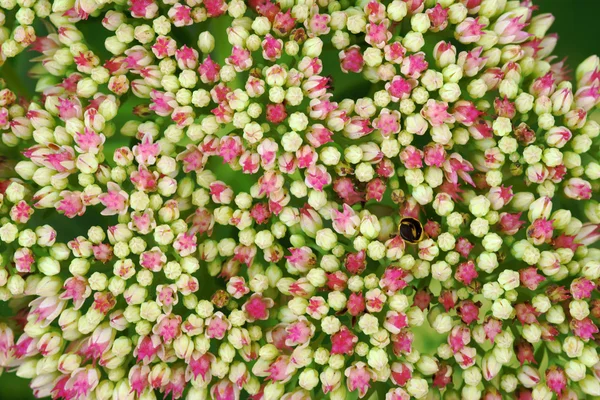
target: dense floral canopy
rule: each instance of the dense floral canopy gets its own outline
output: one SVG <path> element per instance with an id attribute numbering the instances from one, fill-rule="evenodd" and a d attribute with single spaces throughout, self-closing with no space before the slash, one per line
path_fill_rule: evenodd
<path id="1" fill-rule="evenodd" d="M 572 71 L 552 54 L 558 35 L 548 33 L 555 17 L 538 13 L 531 1 L 487 0 L 279 0 L 0 0 L 0 329 L 0 368 L 28 379 L 35 397 L 71 400 L 186 398 L 191 399 L 387 399 L 576 399 L 600 396 L 599 328 L 600 320 L 600 126 L 591 115 L 600 100 L 600 58 L 592 56 Z M 18 83 L 17 69 L 27 69 L 33 83 Z"/>

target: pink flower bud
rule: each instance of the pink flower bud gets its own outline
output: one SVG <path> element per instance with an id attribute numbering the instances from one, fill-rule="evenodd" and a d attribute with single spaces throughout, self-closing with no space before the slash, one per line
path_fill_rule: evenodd
<path id="1" fill-rule="evenodd" d="M 538 274 L 536 267 L 529 267 L 519 271 L 521 284 L 526 287 L 530 290 L 535 290 L 541 282 L 542 282 L 546 279 L 542 275 Z"/>
<path id="2" fill-rule="evenodd" d="M 570 178 L 567 182 L 564 191 L 565 195 L 570 198 L 578 200 L 586 200 L 591 198 L 592 194 L 592 188 L 590 183 L 582 179 L 578 178 Z"/>
<path id="3" fill-rule="evenodd" d="M 434 375 L 432 383 L 436 387 L 442 389 L 452 382 L 452 374 L 453 370 L 452 367 L 447 364 L 442 364 Z"/>
<path id="4" fill-rule="evenodd" d="M 500 16 L 494 25 L 494 31 L 498 34 L 499 38 L 498 42 L 501 44 L 520 43 L 529 38 L 530 34 L 522 30 L 527 24 L 525 22 L 525 16 L 517 16 L 517 14 L 508 12 Z"/>
<path id="5" fill-rule="evenodd" d="M 434 7 L 426 10 L 426 13 L 431 23 L 431 31 L 435 32 L 443 30 L 448 26 L 448 10 L 444 8 L 439 3 Z"/>
<path id="6" fill-rule="evenodd" d="M 600 103 L 600 85 L 596 84 L 592 86 L 588 86 L 580 88 L 575 94 L 575 102 L 576 106 L 581 108 L 586 111 L 589 111 L 598 104 Z"/>
<path id="7" fill-rule="evenodd" d="M 470 300 L 464 300 L 459 303 L 457 308 L 457 312 L 461 319 L 465 324 L 469 325 L 478 320 L 479 310 L 480 304 L 474 302 Z"/>
<path id="8" fill-rule="evenodd" d="M 483 33 L 482 29 L 485 25 L 479 23 L 479 19 L 468 17 L 464 21 L 457 25 L 455 32 L 455 36 L 457 40 L 464 44 L 468 44 L 476 42 L 480 39 Z"/>
<path id="9" fill-rule="evenodd" d="M 41 297 L 34 300 L 30 303 L 31 310 L 28 316 L 29 321 L 41 322 L 42 327 L 48 326 L 53 320 L 57 318 L 66 306 L 66 302 L 56 297 Z"/>
<path id="10" fill-rule="evenodd" d="M 386 185 L 383 180 L 379 178 L 375 178 L 368 183 L 366 187 L 366 200 L 372 200 L 381 201 L 386 190 Z"/>
<path id="11" fill-rule="evenodd" d="M 452 309 L 456 306 L 457 299 L 457 295 L 455 291 L 445 290 L 440 293 L 439 299 L 438 297 L 439 302 L 444 308 L 446 312 L 450 311 Z"/>
<path id="12" fill-rule="evenodd" d="M 586 223 L 588 224 L 584 224 L 582 228 L 576 236 L 575 241 L 582 245 L 588 246 L 594 243 L 600 239 L 600 224 Z"/>
<path id="13" fill-rule="evenodd" d="M 383 325 L 386 330 L 393 334 L 399 334 L 402 330 L 408 326 L 408 319 L 405 314 L 394 311 L 388 311 Z"/>
<path id="14" fill-rule="evenodd" d="M 530 324 L 537 323 L 537 318 L 540 314 L 531 304 L 527 303 L 520 303 L 515 306 L 515 310 L 517 315 L 517 319 L 523 324 Z"/>
<path id="15" fill-rule="evenodd" d="M 478 47 L 469 52 L 462 52 L 460 53 L 457 61 L 457 65 L 462 66 L 465 76 L 469 77 L 473 77 L 477 75 L 484 67 L 487 61 L 487 57 L 480 57 L 483 51 L 483 47 Z"/>
<path id="16" fill-rule="evenodd" d="M 391 295 L 406 287 L 408 284 L 406 279 L 408 275 L 407 272 L 400 268 L 394 267 L 388 267 L 384 272 L 381 278 L 380 282 L 380 286 L 386 294 Z"/>
<path id="17" fill-rule="evenodd" d="M 14 334 L 11 328 L 4 324 L 0 324 L 0 367 L 8 367 L 12 360 L 13 355 L 14 339 Z"/>
<path id="18" fill-rule="evenodd" d="M 362 201 L 363 197 L 363 193 L 357 191 L 352 180 L 349 178 L 339 178 L 334 182 L 333 187 L 334 190 L 337 194 L 344 202 L 350 206 L 358 202 Z"/>
<path id="19" fill-rule="evenodd" d="M 546 141 L 550 146 L 558 148 L 562 148 L 572 138 L 572 134 L 570 130 L 566 128 L 562 127 L 553 127 L 546 133 L 545 137 Z"/>

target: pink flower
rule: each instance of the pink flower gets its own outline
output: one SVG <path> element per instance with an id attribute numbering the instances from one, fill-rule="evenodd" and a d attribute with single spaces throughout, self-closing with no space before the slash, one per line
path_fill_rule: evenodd
<path id="1" fill-rule="evenodd" d="M 564 190 L 565 195 L 570 198 L 578 200 L 586 200 L 591 198 L 592 194 L 592 188 L 590 183 L 582 179 L 578 178 L 572 178 L 568 180 Z"/>
<path id="2" fill-rule="evenodd" d="M 414 334 L 409 330 L 403 330 L 398 334 L 392 336 L 392 342 L 394 354 L 398 357 L 407 354 L 411 353 L 412 349 L 412 344 L 414 340 Z"/>
<path id="3" fill-rule="evenodd" d="M 212 398 L 216 400 L 238 400 L 240 392 L 239 388 L 227 379 L 222 379 L 217 384 L 213 385 L 210 391 Z"/>
<path id="4" fill-rule="evenodd" d="M 87 339 L 79 350 L 79 353 L 86 359 L 90 359 L 94 361 L 98 360 L 110 347 L 113 343 L 116 332 L 111 326 L 102 325 L 95 329 L 92 335 Z"/>
<path id="5" fill-rule="evenodd" d="M 575 94 L 575 104 L 579 107 L 586 111 L 589 111 L 598 104 L 600 103 L 600 84 L 596 84 L 580 88 Z"/>
<path id="6" fill-rule="evenodd" d="M 361 362 L 357 362 L 350 367 L 345 370 L 344 374 L 347 378 L 346 382 L 348 390 L 351 392 L 358 390 L 359 399 L 360 398 L 364 397 L 370 387 L 371 381 L 373 378 L 373 372 L 367 367 L 365 363 Z"/>
<path id="7" fill-rule="evenodd" d="M 443 165 L 444 172 L 447 180 L 453 183 L 458 183 L 458 176 L 471 185 L 475 186 L 472 178 L 469 172 L 473 171 L 473 165 L 468 161 L 464 160 L 464 158 L 457 153 L 453 153 L 446 160 Z"/>
<path id="8" fill-rule="evenodd" d="M 0 367 L 8 367 L 11 361 L 13 356 L 14 338 L 14 334 L 11 328 L 4 324 L 0 324 Z"/>
<path id="9" fill-rule="evenodd" d="M 87 366 L 89 367 L 79 368 L 72 372 L 70 378 L 64 383 L 64 387 L 58 392 L 59 396 L 66 399 L 81 400 L 85 399 L 95 389 L 99 382 L 100 374 L 95 367 Z"/>
<path id="10" fill-rule="evenodd" d="M 342 206 L 342 210 L 341 212 L 337 210 L 333 209 L 332 214 L 333 227 L 336 232 L 349 236 L 353 235 L 356 231 L 356 229 L 360 223 L 360 219 L 352 209 L 345 202 Z"/>
<path id="11" fill-rule="evenodd" d="M 504 213 L 500 213 L 500 219 L 499 224 L 501 229 L 505 234 L 510 235 L 514 235 L 526 222 L 521 220 L 520 221 L 521 213 L 514 214 Z"/>
<path id="12" fill-rule="evenodd" d="M 394 362 L 391 366 L 391 379 L 394 384 L 400 386 L 404 386 L 412 376 L 413 368 L 411 363 Z"/>
<path id="13" fill-rule="evenodd" d="M 128 376 L 129 384 L 133 392 L 135 392 L 139 397 L 149 386 L 149 380 L 150 368 L 146 365 L 134 365 L 130 370 Z"/>
<path id="14" fill-rule="evenodd" d="M 384 324 L 384 328 L 393 334 L 399 334 L 403 328 L 408 327 L 408 319 L 405 314 L 394 311 L 387 311 L 386 316 Z"/>
<path id="15" fill-rule="evenodd" d="M 181 335 L 181 324 L 182 318 L 178 314 L 177 316 L 171 315 L 162 315 L 159 316 L 156 324 L 153 329 L 153 333 L 161 337 L 164 343 L 169 343 Z"/>
<path id="16" fill-rule="evenodd" d="M 483 325 L 484 332 L 487 338 L 489 339 L 491 343 L 494 343 L 494 338 L 499 334 L 502 332 L 502 322 L 496 319 L 492 318 L 487 318 Z"/>
<path id="17" fill-rule="evenodd" d="M 517 319 L 523 324 L 530 324 L 537 323 L 537 318 L 540 314 L 531 304 L 527 303 L 519 303 L 514 307 L 516 312 Z"/>
<path id="18" fill-rule="evenodd" d="M 383 48 L 392 37 L 392 33 L 388 31 L 387 26 L 387 21 L 378 24 L 372 22 L 366 25 L 366 34 L 365 41 L 374 47 L 379 48 Z"/>
<path id="19" fill-rule="evenodd" d="M 365 270 L 366 266 L 366 250 L 362 250 L 356 253 L 349 253 L 346 257 L 344 264 L 346 268 L 351 274 L 356 275 L 361 274 Z"/>
<path id="20" fill-rule="evenodd" d="M 600 224 L 586 223 L 588 224 L 584 224 L 582 228 L 576 236 L 575 239 L 579 244 L 584 245 L 589 245 L 594 243 L 600 239 Z"/>
<path id="21" fill-rule="evenodd" d="M 494 31 L 498 34 L 499 38 L 498 42 L 501 44 L 518 43 L 523 43 L 531 35 L 521 29 L 527 25 L 524 21 L 525 17 L 513 17 L 510 12 L 500 16 L 494 25 Z"/>
<path id="22" fill-rule="evenodd" d="M 180 233 L 176 238 L 173 244 L 173 247 L 177 252 L 180 256 L 184 257 L 190 255 L 196 251 L 197 247 L 197 235 L 190 233 Z"/>
<path id="23" fill-rule="evenodd" d="M 529 239 L 533 241 L 533 243 L 538 245 L 540 244 L 549 242 L 551 240 L 553 233 L 553 220 L 548 220 L 544 218 L 539 218 L 533 221 L 533 222 L 527 230 L 527 235 Z"/>
<path id="24" fill-rule="evenodd" d="M 461 325 L 456 325 L 452 330 L 448 338 L 448 343 L 452 349 L 455 353 L 461 350 L 470 343 L 471 337 L 471 333 L 468 327 Z"/>
<path id="25" fill-rule="evenodd" d="M 546 279 L 542 275 L 538 274 L 536 267 L 529 267 L 519 271 L 520 279 L 520 283 L 524 286 L 531 290 L 535 290 L 541 282 L 542 282 Z"/>
<path id="26" fill-rule="evenodd" d="M 231 324 L 222 312 L 218 311 L 206 321 L 206 333 L 209 338 L 215 338 L 220 340 L 224 337 L 227 331 L 231 328 Z"/>
<path id="27" fill-rule="evenodd" d="M 458 298 L 456 293 L 457 292 L 448 290 L 445 290 L 440 293 L 439 299 L 438 297 L 439 302 L 444 308 L 447 312 L 454 308 L 456 304 Z"/>
<path id="28" fill-rule="evenodd" d="M 383 180 L 379 178 L 375 178 L 367 183 L 366 188 L 366 193 L 365 198 L 368 202 L 368 200 L 374 200 L 378 202 L 382 200 L 387 187 Z"/>
<path id="29" fill-rule="evenodd" d="M 53 296 L 51 297 L 38 297 L 29 303 L 30 309 L 28 320 L 40 323 L 43 328 L 51 324 L 60 314 L 66 306 L 66 302 L 58 297 Z"/>
<path id="30" fill-rule="evenodd" d="M 267 380 L 277 381 L 285 383 L 291 379 L 293 373 L 295 368 L 291 362 L 290 356 L 279 356 L 269 367 L 266 371 L 267 375 Z"/>
<path id="31" fill-rule="evenodd" d="M 416 85 L 416 82 L 413 80 L 406 80 L 400 76 L 394 76 L 390 83 L 386 83 L 386 89 L 390 95 L 393 101 L 397 102 L 400 100 L 405 99 L 409 97 L 412 90 Z"/>
<path id="32" fill-rule="evenodd" d="M 529 363 L 538 364 L 534 358 L 533 346 L 529 343 L 523 340 L 521 340 L 516 343 L 515 348 L 516 355 L 519 362 L 522 366 L 525 362 Z"/>
<path id="33" fill-rule="evenodd" d="M 347 310 L 349 314 L 355 317 L 363 313 L 366 307 L 364 298 L 362 293 L 351 293 L 348 299 L 347 304 Z"/>
<path id="34" fill-rule="evenodd" d="M 315 326 L 309 322 L 305 317 L 301 317 L 298 321 L 294 322 L 285 328 L 287 334 L 285 342 L 286 345 L 292 347 L 299 345 L 303 345 L 309 342 L 313 336 L 315 331 Z"/>
<path id="35" fill-rule="evenodd" d="M 340 65 L 343 72 L 349 72 L 358 73 L 362 71 L 364 64 L 364 60 L 362 55 L 358 46 L 352 46 L 348 48 L 339 52 Z"/>
<path id="36" fill-rule="evenodd" d="M 455 274 L 455 278 L 459 281 L 466 285 L 470 285 L 472 281 L 478 277 L 478 274 L 475 268 L 475 265 L 473 261 L 467 261 L 469 262 L 464 262 L 458 265 Z"/>
<path id="37" fill-rule="evenodd" d="M 555 393 L 560 396 L 562 392 L 567 386 L 568 382 L 567 377 L 563 369 L 554 365 L 549 367 L 546 371 L 546 385 Z"/>
<path id="38" fill-rule="evenodd" d="M 410 168 L 412 169 L 417 168 L 421 168 L 423 164 L 422 162 L 423 158 L 423 152 L 411 145 L 410 145 L 401 151 L 400 156 L 400 160 L 402 161 L 406 168 Z"/>
<path id="39" fill-rule="evenodd" d="M 102 212 L 102 215 L 107 215 L 124 214 L 127 212 L 129 195 L 117 184 L 113 182 L 108 182 L 107 187 L 107 192 L 98 196 L 100 203 L 106 207 Z"/>
<path id="40" fill-rule="evenodd" d="M 207 383 L 211 381 L 212 375 L 211 368 L 211 364 L 215 362 L 215 357 L 212 353 L 199 354 L 198 352 L 194 352 L 191 357 L 188 363 L 186 370 L 186 378 L 189 379 L 194 378 L 197 382 L 199 377 L 201 377 L 203 382 Z"/>
<path id="41" fill-rule="evenodd" d="M 405 278 L 407 278 L 408 274 L 405 270 L 397 267 L 388 267 L 384 272 L 381 278 L 380 283 L 381 288 L 388 294 L 391 295 L 406 287 L 408 284 Z M 404 243 L 401 244 L 404 246 Z"/>
<path id="42" fill-rule="evenodd" d="M 160 337 L 156 335 L 150 336 L 144 336 L 139 339 L 136 347 L 134 350 L 134 356 L 137 357 L 138 362 L 141 361 L 147 364 L 155 360 L 158 353 L 163 347 Z"/>
<path id="43" fill-rule="evenodd" d="M 473 322 L 477 322 L 479 313 L 479 306 L 471 300 L 465 300 L 460 302 L 457 308 L 457 312 L 463 322 L 468 325 L 472 324 Z"/>
<path id="44" fill-rule="evenodd" d="M 313 253 L 312 249 L 306 246 L 299 248 L 290 248 L 289 250 L 291 254 L 290 256 L 286 256 L 287 262 L 293 267 L 301 271 L 308 271 L 316 262 L 316 257 Z"/>
<path id="45" fill-rule="evenodd" d="M 438 370 L 435 374 L 433 380 L 433 385 L 441 389 L 446 387 L 448 384 L 452 383 L 452 367 L 446 364 L 442 364 Z"/>
<path id="46" fill-rule="evenodd" d="M 66 280 L 63 287 L 64 291 L 59 298 L 63 300 L 71 299 L 74 305 L 74 309 L 80 309 L 84 302 L 91 294 L 91 289 L 89 286 L 86 278 L 78 276 L 74 276 Z"/>
<path id="47" fill-rule="evenodd" d="M 356 190 L 355 186 L 351 179 L 347 178 L 341 178 L 334 181 L 333 188 L 336 193 L 344 202 L 350 206 L 358 202 L 363 201 L 364 194 Z"/>
<path id="48" fill-rule="evenodd" d="M 570 327 L 574 334 L 582 339 L 587 340 L 591 339 L 600 331 L 598 327 L 594 323 L 590 318 L 585 318 L 581 320 L 573 319 L 571 320 Z"/>
<path id="49" fill-rule="evenodd" d="M 20 248 L 15 251 L 13 258 L 15 265 L 17 271 L 21 273 L 27 273 L 31 272 L 31 268 L 35 262 L 35 258 L 33 253 L 30 249 L 26 248 Z"/>
<path id="50" fill-rule="evenodd" d="M 352 117 L 349 122 L 344 129 L 344 134 L 349 138 L 355 140 L 361 138 L 370 134 L 374 130 L 371 126 L 369 120 L 364 118 L 358 117 Z"/>
<path id="51" fill-rule="evenodd" d="M 333 141 L 332 139 L 333 133 L 322 125 L 316 124 L 311 126 L 311 131 L 307 133 L 306 137 L 309 142 L 313 147 L 317 148 L 325 144 L 329 143 Z"/>
<path id="52" fill-rule="evenodd" d="M 257 320 L 264 320 L 268 319 L 269 315 L 269 309 L 273 307 L 274 303 L 272 299 L 262 296 L 258 294 L 254 294 L 246 301 L 242 307 L 242 309 L 246 314 L 247 320 L 251 322 Z"/>
<path id="53" fill-rule="evenodd" d="M 593 292 L 597 288 L 597 284 L 587 279 L 583 278 L 577 278 L 570 284 L 570 290 L 572 294 L 574 299 L 580 300 L 581 299 L 590 298 Z"/>
<path id="54" fill-rule="evenodd" d="M 479 23 L 479 19 L 468 17 L 456 27 L 455 32 L 455 36 L 460 42 L 464 44 L 468 44 L 476 42 L 480 39 L 483 33 L 482 29 L 485 25 Z"/>
<path id="55" fill-rule="evenodd" d="M 186 387 L 185 370 L 183 366 L 180 366 L 172 370 L 170 379 L 163 389 L 161 387 L 161 392 L 164 392 L 166 398 L 170 393 L 173 399 L 177 399 L 181 398 Z"/>
<path id="56" fill-rule="evenodd" d="M 478 47 L 468 52 L 460 52 L 458 59 L 457 64 L 462 67 L 464 72 L 465 76 L 472 77 L 477 75 L 485 66 L 487 61 L 487 57 L 480 57 L 483 52 L 483 47 Z"/>

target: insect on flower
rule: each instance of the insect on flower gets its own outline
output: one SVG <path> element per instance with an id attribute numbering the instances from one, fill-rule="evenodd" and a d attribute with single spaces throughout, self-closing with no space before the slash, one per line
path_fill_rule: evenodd
<path id="1" fill-rule="evenodd" d="M 423 226 L 420 221 L 414 218 L 410 217 L 403 217 L 399 224 L 398 231 L 401 238 L 406 241 L 413 244 L 419 243 L 421 241 L 425 238 L 425 234 Z"/>

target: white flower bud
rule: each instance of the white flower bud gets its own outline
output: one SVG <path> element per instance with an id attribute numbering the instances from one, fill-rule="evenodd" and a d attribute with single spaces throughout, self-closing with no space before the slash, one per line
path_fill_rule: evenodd
<path id="1" fill-rule="evenodd" d="M 497 299 L 492 305 L 492 310 L 494 317 L 502 320 L 510 318 L 511 315 L 514 309 L 509 301 L 505 299 Z"/>
<path id="2" fill-rule="evenodd" d="M 511 290 L 516 288 L 520 286 L 520 282 L 519 271 L 505 270 L 500 273 L 498 278 L 498 282 L 502 287 L 506 291 Z"/>
<path id="3" fill-rule="evenodd" d="M 504 291 L 500 285 L 496 282 L 490 282 L 485 284 L 484 284 L 482 289 L 482 293 L 485 298 L 491 300 L 497 300 L 504 292 Z"/>
<path id="4" fill-rule="evenodd" d="M 573 381 L 580 381 L 585 378 L 586 370 L 585 365 L 580 362 L 575 360 L 570 360 L 565 365 L 565 372 L 569 379 Z"/>
<path id="5" fill-rule="evenodd" d="M 317 37 L 314 37 L 309 39 L 304 42 L 302 50 L 302 54 L 312 58 L 319 57 L 321 54 L 323 46 L 323 43 L 321 39 Z"/>
<path id="6" fill-rule="evenodd" d="M 428 383 L 425 379 L 417 377 L 413 377 L 408 381 L 406 385 L 406 389 L 410 395 L 418 399 L 425 397 L 429 391 Z"/>
<path id="7" fill-rule="evenodd" d="M 436 316 L 432 324 L 431 323 L 432 329 L 433 327 L 437 333 L 443 334 L 449 332 L 452 328 L 452 317 L 449 315 L 445 313 L 441 313 Z"/>
<path id="8" fill-rule="evenodd" d="M 491 202 L 484 196 L 480 195 L 473 198 L 469 203 L 469 209 L 472 214 L 477 217 L 481 217 L 485 216 L 488 212 L 490 208 Z"/>

